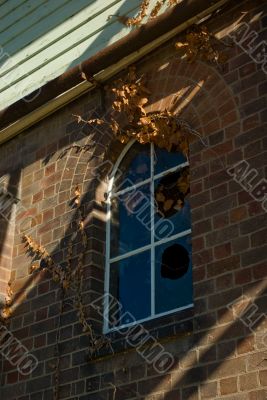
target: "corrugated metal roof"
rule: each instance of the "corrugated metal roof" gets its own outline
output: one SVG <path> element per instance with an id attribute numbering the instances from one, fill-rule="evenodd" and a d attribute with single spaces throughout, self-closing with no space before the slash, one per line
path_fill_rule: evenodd
<path id="1" fill-rule="evenodd" d="M 59 76 L 72 67 L 87 59 L 110 44 L 125 36 L 131 29 L 122 25 L 114 15 L 135 15 L 142 0 L 5 0 L 0 1 L 0 109 L 5 108 L 19 99 L 32 92 L 54 78 Z"/>

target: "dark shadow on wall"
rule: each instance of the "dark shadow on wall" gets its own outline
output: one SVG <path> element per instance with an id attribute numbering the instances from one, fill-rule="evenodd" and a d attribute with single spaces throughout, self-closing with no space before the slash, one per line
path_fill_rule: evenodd
<path id="1" fill-rule="evenodd" d="M 149 366 L 149 375 L 147 379 L 156 382 L 151 391 L 142 392 L 141 394 L 130 385 L 118 386 L 114 389 L 109 391 L 111 398 L 114 393 L 114 399 L 118 400 L 122 398 L 129 399 L 135 396 L 140 396 L 144 400 L 147 396 L 151 396 L 155 393 L 164 392 L 164 399 L 192 399 L 198 396 L 199 388 L 203 388 L 206 382 L 216 379 L 216 373 L 223 369 L 219 379 L 227 378 L 230 374 L 235 375 L 235 371 L 242 365 L 241 369 L 244 374 L 257 370 L 259 365 L 266 363 L 264 354 L 267 348 L 267 333 L 265 329 L 265 342 L 258 341 L 258 347 L 254 346 L 253 337 L 258 328 L 265 321 L 262 317 L 265 312 L 265 305 L 267 298 L 267 284 L 263 285 L 259 281 L 245 286 L 244 290 L 240 289 L 239 294 L 250 299 L 250 303 L 247 307 L 243 307 L 231 322 L 227 324 L 222 322 L 225 318 L 228 319 L 230 310 L 236 305 L 240 304 L 240 296 L 232 297 L 230 305 L 200 316 L 195 315 L 192 319 L 195 327 L 190 338 L 186 339 L 182 338 L 171 338 L 170 344 L 179 348 L 179 342 L 187 343 L 187 351 L 173 354 L 175 358 L 175 365 L 169 370 L 167 375 L 157 375 L 155 370 L 153 374 L 153 366 Z M 182 370 L 179 366 L 186 361 L 187 353 L 199 347 L 204 345 L 208 349 L 201 352 L 199 359 L 195 364 L 191 362 L 191 367 Z M 215 323 L 210 323 L 208 329 L 195 329 L 200 324 L 207 325 L 207 321 L 212 320 L 214 312 L 218 311 L 220 315 L 219 320 L 223 323 L 217 328 Z M 172 390 L 166 390 L 166 379 L 172 373 Z M 246 356 L 250 351 L 251 353 L 246 365 L 244 359 L 240 362 L 237 357 Z M 266 389 L 262 388 L 255 388 L 261 395 L 266 394 Z M 106 393 L 103 389 L 103 394 L 99 393 L 99 399 L 105 400 Z M 168 351 L 168 338 L 161 344 L 166 345 L 165 351 Z M 207 337 L 211 335 L 217 336 L 216 340 L 212 341 Z M 88 365 L 88 377 L 90 369 L 93 366 Z M 218 391 L 213 398 L 219 398 Z M 249 327 L 249 320 L 253 326 L 253 329 Z M 254 292 L 255 297 L 251 297 L 251 291 Z M 140 356 L 140 361 L 146 363 Z M 153 378 L 158 378 L 162 376 L 162 380 Z M 252 339 L 252 346 L 249 341 Z M 80 399 L 85 400 L 86 396 Z M 261 285 L 261 290 L 257 289 Z M 254 306 L 258 308 L 256 312 Z M 253 354 L 253 351 L 259 352 Z M 181 323 L 185 323 L 184 319 Z"/>
<path id="2" fill-rule="evenodd" d="M 208 318 L 212 319 L 214 313 L 219 311 L 220 317 L 217 319 L 223 321 L 229 314 L 234 313 L 234 320 L 227 325 L 216 326 L 211 324 L 208 329 L 193 333 L 193 340 L 194 344 L 190 350 L 192 350 L 205 342 L 207 350 L 202 352 L 197 364 L 186 370 L 182 377 L 173 378 L 174 386 L 177 389 L 186 386 L 192 385 L 186 394 L 189 395 L 197 394 L 199 385 L 203 385 L 208 380 L 216 378 L 216 372 L 226 363 L 222 377 L 227 376 L 227 366 L 234 369 L 234 365 L 230 365 L 231 361 L 238 363 L 238 358 L 227 359 L 235 354 L 241 358 L 246 354 L 246 348 L 250 348 L 247 353 L 255 351 L 262 352 L 267 349 L 266 337 L 264 342 L 259 341 L 254 343 L 254 336 L 259 326 L 263 324 L 264 320 L 265 309 L 264 305 L 267 300 L 267 282 L 264 286 L 260 280 L 252 284 L 248 284 L 243 288 L 232 288 L 234 294 L 228 307 L 224 307 L 201 316 L 195 316 L 194 321 L 195 325 L 206 325 Z M 264 362 L 264 356 L 260 362 L 251 353 L 247 371 L 257 370 L 257 366 Z M 243 297 L 249 301 L 248 307 L 240 307 L 239 312 L 235 313 L 234 309 L 240 304 Z M 217 337 L 216 341 L 209 343 L 208 335 L 213 335 Z M 242 360 L 243 372 L 246 372 L 246 366 L 244 360 Z M 247 342 L 248 339 L 252 339 L 252 346 Z M 260 285 L 262 290 L 257 290 Z M 256 312 L 254 306 L 258 308 Z M 241 348 L 244 344 L 244 350 Z M 253 291 L 253 296 L 250 295 Z"/>

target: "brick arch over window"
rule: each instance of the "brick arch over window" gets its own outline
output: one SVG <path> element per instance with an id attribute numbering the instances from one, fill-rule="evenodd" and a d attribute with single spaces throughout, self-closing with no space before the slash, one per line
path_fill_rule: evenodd
<path id="1" fill-rule="evenodd" d="M 174 57 L 161 65 L 156 65 L 146 74 L 149 78 L 148 82 L 148 86 L 151 92 L 151 104 L 147 111 L 168 110 L 178 114 L 189 122 L 194 128 L 199 130 L 203 135 L 209 135 L 238 121 L 240 117 L 238 106 L 236 99 L 230 87 L 216 69 L 216 68 L 202 62 L 197 61 L 192 64 L 180 60 Z M 153 59 L 151 64 L 153 65 Z"/>

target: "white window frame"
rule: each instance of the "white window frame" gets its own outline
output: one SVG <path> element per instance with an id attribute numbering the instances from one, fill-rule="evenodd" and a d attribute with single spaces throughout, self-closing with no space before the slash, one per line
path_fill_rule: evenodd
<path id="1" fill-rule="evenodd" d="M 154 175 L 154 145 L 150 144 L 150 154 L 151 166 L 150 177 L 137 184 L 128 187 L 117 192 L 113 193 L 114 182 L 118 169 L 126 154 L 135 142 L 134 138 L 124 148 L 117 160 L 110 175 L 107 192 L 107 209 L 106 232 L 106 254 L 104 292 L 104 316 L 103 333 L 107 333 L 120 330 L 127 327 L 133 326 L 137 324 L 187 309 L 192 308 L 194 304 L 192 303 L 185 306 L 181 307 L 158 314 L 155 313 L 155 247 L 179 238 L 190 235 L 192 232 L 191 228 L 160 240 L 155 243 L 154 240 L 154 202 L 152 202 L 151 213 L 151 239 L 149 244 L 115 257 L 110 257 L 111 205 L 111 199 L 114 194 L 120 195 L 149 183 L 150 183 L 151 193 L 154 193 L 154 184 L 155 180 L 190 165 L 188 161 L 171 168 L 158 174 Z M 133 322 L 128 324 L 119 325 L 118 327 L 109 328 L 109 300 L 110 270 L 112 263 L 116 262 L 142 252 L 150 249 L 151 253 L 151 316 Z"/>

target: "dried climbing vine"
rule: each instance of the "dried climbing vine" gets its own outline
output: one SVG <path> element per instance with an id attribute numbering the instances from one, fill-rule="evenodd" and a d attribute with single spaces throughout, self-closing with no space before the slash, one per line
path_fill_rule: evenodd
<path id="1" fill-rule="evenodd" d="M 86 123 L 90 125 L 99 124 L 104 125 L 113 132 L 115 138 L 125 145 L 132 139 L 142 144 L 153 143 L 160 148 L 164 148 L 172 152 L 177 151 L 182 152 L 188 159 L 189 151 L 189 144 L 194 135 L 194 131 L 187 122 L 168 111 L 164 111 L 148 113 L 145 108 L 149 103 L 149 98 L 150 92 L 146 85 L 145 76 L 137 77 L 136 69 L 133 65 L 129 69 L 125 78 L 121 78 L 114 82 L 113 86 L 107 86 L 106 91 L 112 94 L 112 107 L 113 111 L 108 120 L 94 119 L 84 120 L 80 115 L 74 115 L 78 123 Z M 178 184 L 178 189 L 181 194 L 181 207 L 184 203 L 183 199 L 190 192 L 184 190 L 184 186 Z M 189 182 L 189 170 L 186 170 L 184 178 Z"/>
<path id="2" fill-rule="evenodd" d="M 116 16 L 120 22 L 129 27 L 137 27 L 143 24 L 149 20 L 155 18 L 159 13 L 162 9 L 165 4 L 169 7 L 171 7 L 181 2 L 183 0 L 157 0 L 156 4 L 152 8 L 151 6 L 152 0 L 143 0 L 139 8 L 138 14 L 134 17 L 120 16 Z"/>
<path id="3" fill-rule="evenodd" d="M 59 400 L 59 393 L 60 357 L 58 344 L 61 314 L 63 313 L 63 304 L 66 293 L 74 292 L 74 298 L 71 305 L 76 309 L 78 319 L 82 327 L 82 332 L 88 336 L 89 340 L 89 345 L 88 349 L 90 358 L 94 357 L 98 350 L 105 346 L 110 346 L 110 341 L 102 335 L 96 335 L 91 324 L 88 320 L 82 298 L 83 284 L 83 273 L 84 259 L 88 241 L 84 222 L 84 218 L 81 209 L 81 193 L 79 187 L 76 187 L 75 192 L 74 203 L 77 209 L 78 214 L 76 231 L 80 238 L 82 245 L 82 251 L 80 252 L 76 264 L 73 255 L 73 248 L 76 235 L 72 235 L 67 245 L 66 266 L 56 263 L 53 258 L 45 248 L 39 244 L 30 236 L 24 235 L 22 239 L 25 244 L 26 253 L 33 258 L 29 273 L 36 273 L 43 269 L 47 270 L 51 275 L 54 282 L 58 283 L 61 293 L 60 316 L 58 328 L 57 343 L 57 348 L 56 352 L 57 360 L 55 367 L 55 378 L 54 399 Z"/>
<path id="4" fill-rule="evenodd" d="M 130 67 L 127 75 L 125 79 L 120 79 L 115 82 L 114 86 L 105 88 L 113 93 L 114 97 L 112 104 L 114 112 L 111 116 L 110 121 L 101 121 L 102 124 L 106 124 L 112 131 L 114 135 L 121 143 L 126 144 L 133 138 L 142 144 L 153 143 L 159 147 L 167 149 L 169 151 L 180 151 L 188 157 L 190 137 L 192 138 L 194 132 L 186 121 L 181 119 L 167 110 L 159 112 L 147 113 L 145 106 L 149 104 L 149 96 L 150 92 L 146 86 L 144 76 L 137 78 L 135 67 Z M 92 120 L 86 121 L 77 116 L 79 118 L 78 122 L 82 121 L 87 123 L 92 124 Z"/>
<path id="5" fill-rule="evenodd" d="M 12 299 L 13 293 L 12 286 L 12 282 L 13 281 L 9 280 L 7 286 L 5 301 L 5 303 L 2 307 L 0 311 L 0 321 L 2 324 L 6 324 L 6 323 L 11 316 L 12 314 Z"/>
<path id="6" fill-rule="evenodd" d="M 207 27 L 202 25 L 193 25 L 188 31 L 184 42 L 176 42 L 175 46 L 178 51 L 183 51 L 186 58 L 189 63 L 193 63 L 197 59 L 217 64 L 224 64 L 227 60 L 227 56 L 220 51 L 219 48 L 220 44 L 226 45 L 226 43 L 220 41 L 213 35 L 209 32 Z"/>
<path id="7" fill-rule="evenodd" d="M 184 51 L 184 54 L 190 63 L 194 61 L 198 58 L 204 61 L 211 62 L 219 65 L 225 63 L 228 57 L 219 50 L 219 45 L 222 44 L 229 46 L 229 45 L 222 41 L 220 41 L 213 35 L 209 32 L 207 27 L 203 25 L 194 25 L 186 32 L 186 40 L 183 42 L 176 42 L 175 46 L 177 50 Z M 137 27 L 158 16 L 163 7 L 163 6 L 172 7 L 182 2 L 182 0 L 157 0 L 155 6 L 151 7 L 152 0 L 143 0 L 141 4 L 138 12 L 135 17 L 120 16 L 116 16 L 120 22 L 129 27 Z"/>

